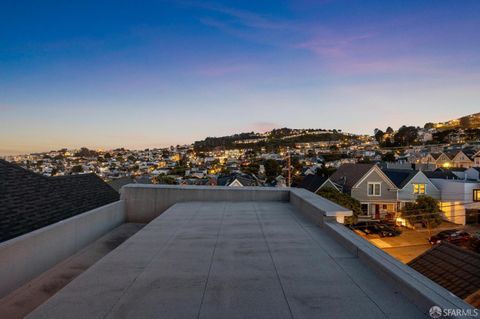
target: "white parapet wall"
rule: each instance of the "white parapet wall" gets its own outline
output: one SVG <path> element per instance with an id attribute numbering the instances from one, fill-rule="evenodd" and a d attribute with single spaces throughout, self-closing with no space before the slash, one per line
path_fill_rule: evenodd
<path id="1" fill-rule="evenodd" d="M 127 220 L 130 222 L 139 222 L 146 223 L 154 219 L 171 206 L 178 202 L 199 201 L 290 201 L 300 212 L 321 225 L 324 217 L 334 217 L 339 222 L 343 222 L 344 217 L 352 215 L 352 211 L 347 209 L 304 189 L 294 188 L 241 187 L 184 186 L 172 185 L 160 185 L 130 184 L 123 187 L 121 191 L 121 198 L 126 201 Z"/>
<path id="2" fill-rule="evenodd" d="M 300 212 L 318 225 L 322 226 L 325 217 L 333 218 L 338 222 L 343 224 L 345 217 L 352 216 L 353 212 L 333 202 L 307 190 L 298 188 L 291 188 L 290 195 L 290 201 Z"/>
<path id="3" fill-rule="evenodd" d="M 148 223 L 174 204 L 179 202 L 198 201 L 289 201 L 290 188 L 277 188 L 255 187 L 195 186 L 163 185 L 129 184 L 122 187 L 121 192 L 121 199 L 126 201 L 127 222 L 135 222 Z"/>
<path id="4" fill-rule="evenodd" d="M 124 201 L 120 200 L 56 223 L 10 240 L 0 244 L 0 298 L 6 295 L 68 257 L 74 254 L 106 233 L 124 222 L 126 217 Z"/>

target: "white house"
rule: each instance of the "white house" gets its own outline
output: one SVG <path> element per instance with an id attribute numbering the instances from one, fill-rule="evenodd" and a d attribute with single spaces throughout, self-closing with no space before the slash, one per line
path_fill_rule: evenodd
<path id="1" fill-rule="evenodd" d="M 446 219 L 454 223 L 463 225 L 471 223 L 478 223 L 480 220 L 480 182 L 476 181 L 464 180 L 440 179 L 432 178 L 431 181 L 441 192 L 440 203 L 440 207 L 443 212 Z"/>
<path id="2" fill-rule="evenodd" d="M 469 180 L 480 181 L 480 167 L 474 167 L 470 168 L 464 172 L 465 174 L 465 178 Z"/>

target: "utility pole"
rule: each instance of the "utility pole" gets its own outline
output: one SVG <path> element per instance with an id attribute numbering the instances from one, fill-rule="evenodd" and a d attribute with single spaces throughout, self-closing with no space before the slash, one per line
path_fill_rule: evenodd
<path id="1" fill-rule="evenodd" d="M 291 185 L 291 159 L 290 150 L 288 146 L 287 149 L 287 157 L 288 173 L 287 186 L 290 187 Z"/>

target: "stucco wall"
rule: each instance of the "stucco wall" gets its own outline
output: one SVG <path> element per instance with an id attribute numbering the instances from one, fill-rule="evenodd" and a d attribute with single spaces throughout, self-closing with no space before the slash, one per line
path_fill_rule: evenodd
<path id="1" fill-rule="evenodd" d="M 67 258 L 125 221 L 124 201 L 118 201 L 56 223 L 0 244 L 0 298 L 47 270 L 59 262 Z"/>

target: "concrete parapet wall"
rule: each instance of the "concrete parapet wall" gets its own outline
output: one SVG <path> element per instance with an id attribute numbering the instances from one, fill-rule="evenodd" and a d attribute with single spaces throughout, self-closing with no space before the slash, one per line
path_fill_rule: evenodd
<path id="1" fill-rule="evenodd" d="M 352 211 L 305 189 L 295 188 L 290 189 L 290 201 L 298 210 L 302 214 L 318 225 L 322 227 L 324 218 L 328 218 L 332 217 L 342 224 L 345 216 L 352 216 Z"/>
<path id="2" fill-rule="evenodd" d="M 324 227 L 329 234 L 366 264 L 385 280 L 401 292 L 422 311 L 427 315 L 431 307 L 435 305 L 443 309 L 470 309 L 473 313 L 473 307 L 447 290 L 406 265 L 402 263 L 343 226 L 332 220 L 329 221 L 325 220 Z"/>
<path id="3" fill-rule="evenodd" d="M 178 202 L 201 201 L 289 201 L 290 190 L 286 188 L 235 187 L 189 186 L 163 185 L 129 184 L 121 188 L 121 198 L 126 201 L 127 222 L 136 222 L 147 223 L 157 217 L 171 206 Z"/>
<path id="4" fill-rule="evenodd" d="M 120 200 L 48 226 L 10 240 L 0 244 L 0 298 L 4 296 L 42 273 L 61 261 L 67 258 L 125 221 L 125 202 Z"/>

